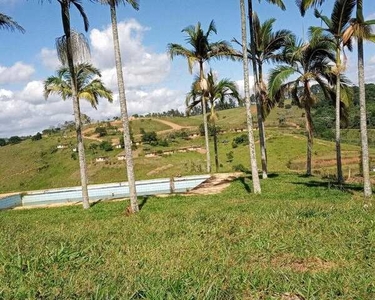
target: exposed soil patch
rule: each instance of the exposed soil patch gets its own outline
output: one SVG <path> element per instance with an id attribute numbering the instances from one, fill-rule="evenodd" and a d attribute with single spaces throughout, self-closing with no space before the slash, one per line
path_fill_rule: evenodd
<path id="1" fill-rule="evenodd" d="M 187 193 L 185 194 L 190 195 L 200 194 L 203 195 L 217 194 L 222 192 L 225 188 L 229 187 L 230 183 L 236 179 L 244 175 L 240 172 L 235 172 L 237 173 L 220 173 L 214 174 L 207 180 L 200 185 L 195 188 Z"/>
<path id="2" fill-rule="evenodd" d="M 288 254 L 286 254 L 276 257 L 271 260 L 271 265 L 276 267 L 281 268 L 289 269 L 295 272 L 302 272 L 300 273 L 308 272 L 315 273 L 322 272 L 326 272 L 336 267 L 336 264 L 333 262 L 323 260 L 317 257 L 303 258 L 298 258 Z"/>

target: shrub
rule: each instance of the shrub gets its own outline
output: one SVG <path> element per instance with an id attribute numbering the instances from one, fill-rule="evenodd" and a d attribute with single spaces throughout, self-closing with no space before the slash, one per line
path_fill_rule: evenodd
<path id="1" fill-rule="evenodd" d="M 107 141 L 103 141 L 99 146 L 100 149 L 106 151 L 112 151 L 113 149 L 112 144 Z"/>

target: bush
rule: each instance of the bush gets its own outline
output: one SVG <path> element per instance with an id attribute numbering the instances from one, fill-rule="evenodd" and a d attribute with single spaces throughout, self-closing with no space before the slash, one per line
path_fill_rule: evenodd
<path id="1" fill-rule="evenodd" d="M 41 140 L 42 139 L 42 135 L 39 131 L 36 135 L 32 136 L 31 140 L 34 141 Z"/>
<path id="2" fill-rule="evenodd" d="M 160 140 L 158 143 L 158 145 L 162 146 L 163 147 L 168 147 L 169 145 L 168 140 L 167 139 L 162 139 L 164 140 Z"/>
<path id="3" fill-rule="evenodd" d="M 235 143 L 238 145 L 241 144 L 247 145 L 248 143 L 248 138 L 247 134 L 243 134 L 240 136 L 238 136 L 233 139 L 233 141 L 232 146 L 234 142 Z"/>
<path id="4" fill-rule="evenodd" d="M 107 134 L 107 129 L 104 127 L 97 127 L 95 130 L 95 134 L 96 132 L 99 136 L 100 137 L 106 136 Z"/>
<path id="5" fill-rule="evenodd" d="M 112 151 L 113 149 L 112 144 L 107 141 L 103 141 L 99 146 L 100 149 L 106 151 Z"/>
<path id="6" fill-rule="evenodd" d="M 142 135 L 142 142 L 149 143 L 151 144 L 152 142 L 156 142 L 158 141 L 156 132 L 154 131 L 150 132 L 144 132 Z"/>
<path id="7" fill-rule="evenodd" d="M 233 151 L 229 151 L 231 152 L 226 153 L 227 161 L 228 162 L 232 162 L 234 158 Z"/>
<path id="8" fill-rule="evenodd" d="M 291 104 L 288 104 L 284 105 L 284 108 L 287 109 L 291 109 L 292 107 L 292 105 Z"/>

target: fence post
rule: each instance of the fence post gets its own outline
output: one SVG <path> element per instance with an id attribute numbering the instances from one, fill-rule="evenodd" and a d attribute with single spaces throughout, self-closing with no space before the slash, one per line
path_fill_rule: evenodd
<path id="1" fill-rule="evenodd" d="M 172 195 L 175 191 L 174 177 L 171 177 L 170 180 L 170 192 Z"/>

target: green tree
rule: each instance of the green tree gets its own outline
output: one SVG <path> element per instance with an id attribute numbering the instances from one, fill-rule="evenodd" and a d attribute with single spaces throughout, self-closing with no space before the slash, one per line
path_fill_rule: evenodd
<path id="1" fill-rule="evenodd" d="M 113 101 L 112 92 L 104 86 L 104 84 L 100 78 L 101 74 L 98 69 L 87 63 L 80 63 L 73 69 L 77 77 L 76 86 L 78 99 L 84 99 L 88 101 L 93 108 L 97 109 L 97 105 L 99 104 L 99 98 L 103 98 L 111 102 Z M 61 96 L 63 100 L 72 99 L 73 95 L 72 86 L 72 77 L 69 68 L 63 66 L 58 69 L 56 76 L 48 77 L 44 83 L 44 95 L 46 99 L 52 94 L 57 94 Z"/>
<path id="2" fill-rule="evenodd" d="M 246 112 L 247 112 L 247 123 L 249 144 L 250 160 L 252 176 L 253 185 L 253 189 L 255 194 L 261 194 L 261 188 L 260 184 L 256 158 L 255 145 L 253 133 L 253 121 L 250 108 L 250 98 L 249 75 L 248 63 L 247 48 L 247 37 L 245 5 L 244 0 L 240 0 L 241 29 L 241 38 L 243 58 L 244 84 Z"/>
<path id="3" fill-rule="evenodd" d="M 130 129 L 130 124 L 127 110 L 127 106 L 124 82 L 123 73 L 123 69 L 118 35 L 117 16 L 116 8 L 121 4 L 130 4 L 134 9 L 139 10 L 139 0 L 99 0 L 102 4 L 109 5 L 110 9 L 112 28 L 116 69 L 119 94 L 119 98 L 123 127 L 123 131 L 126 161 L 126 167 L 129 186 L 130 207 L 133 214 L 139 211 L 139 207 L 137 199 L 136 187 L 135 183 L 134 164 L 132 152 L 132 145 Z"/>
<path id="4" fill-rule="evenodd" d="M 77 78 L 75 72 L 75 66 L 80 60 L 84 62 L 87 57 L 89 52 L 87 42 L 84 37 L 71 29 L 70 14 L 70 7 L 73 6 L 78 10 L 83 20 L 85 31 L 88 31 L 89 23 L 87 16 L 81 3 L 79 0 L 58 0 L 60 7 L 61 16 L 64 35 L 56 40 L 56 47 L 59 59 L 63 65 L 68 67 L 72 81 L 71 90 L 76 133 L 77 139 L 77 144 L 79 160 L 81 182 L 82 188 L 83 208 L 87 210 L 90 206 L 87 185 L 87 177 L 86 162 L 82 136 L 82 126 L 80 118 L 80 105 L 77 93 Z"/>
<path id="5" fill-rule="evenodd" d="M 292 34 L 290 31 L 286 30 L 273 31 L 273 25 L 276 19 L 269 19 L 262 23 L 261 23 L 257 14 L 254 11 L 252 15 L 253 16 L 252 20 L 249 18 L 252 28 L 251 38 L 253 41 L 254 46 L 250 42 L 250 46 L 247 50 L 249 57 L 253 62 L 254 84 L 256 92 L 257 114 L 259 133 L 261 159 L 262 161 L 262 175 L 263 179 L 267 178 L 267 152 L 264 122 L 266 117 L 270 110 L 275 104 L 269 99 L 266 85 L 264 81 L 263 68 L 264 63 L 277 61 L 281 59 L 280 54 L 282 50 L 288 43 Z M 238 44 L 242 46 L 240 42 L 235 39 L 234 41 Z M 255 59 L 253 59 L 253 51 Z M 250 8 L 251 3 L 249 5 Z"/>
<path id="6" fill-rule="evenodd" d="M 20 143 L 22 140 L 19 136 L 11 136 L 8 141 L 8 143 L 12 145 Z"/>
<path id="7" fill-rule="evenodd" d="M 12 31 L 17 30 L 23 33 L 25 32 L 24 28 L 21 26 L 15 21 L 10 17 L 4 14 L 0 13 L 0 29 L 4 29 Z"/>
<path id="8" fill-rule="evenodd" d="M 278 103 L 290 90 L 293 102 L 305 111 L 305 121 L 307 141 L 307 152 L 306 175 L 312 175 L 312 169 L 313 123 L 311 109 L 317 100 L 316 96 L 312 90 L 312 85 L 317 82 L 327 100 L 334 100 L 335 95 L 334 86 L 330 84 L 333 76 L 332 71 L 329 65 L 335 62 L 335 53 L 330 42 L 322 39 L 312 40 L 307 43 L 299 42 L 294 39 L 284 51 L 284 60 L 288 63 L 279 66 L 271 70 L 268 83 L 269 91 L 269 97 Z M 345 91 L 348 91 L 348 87 Z"/>
<path id="9" fill-rule="evenodd" d="M 350 39 L 352 36 L 357 39 L 358 53 L 358 76 L 359 88 L 360 110 L 361 145 L 362 153 L 362 160 L 364 183 L 364 197 L 371 197 L 372 191 L 369 170 L 369 159 L 368 142 L 366 101 L 365 90 L 364 61 L 364 52 L 363 41 L 366 40 L 375 42 L 375 37 L 373 33 L 371 25 L 375 25 L 375 20 L 364 20 L 363 13 L 363 0 L 356 0 L 357 9 L 356 10 L 356 18 L 351 19 L 351 24 L 345 33 L 344 39 Z M 312 6 L 321 5 L 325 0 L 300 0 L 296 3 L 298 4 L 302 15 L 304 15 L 307 9 Z"/>
<path id="10" fill-rule="evenodd" d="M 33 136 L 32 136 L 31 140 L 33 141 L 37 141 L 42 139 L 42 135 L 39 131 L 38 133 Z"/>
<path id="11" fill-rule="evenodd" d="M 217 133 L 217 129 L 216 122 L 218 117 L 216 110 L 216 106 L 219 102 L 222 103 L 229 99 L 232 100 L 241 101 L 237 85 L 232 81 L 228 79 L 223 79 L 218 81 L 211 69 L 207 76 L 207 92 L 203 93 L 199 85 L 199 78 L 196 78 L 196 81 L 192 84 L 191 91 L 187 95 L 186 99 L 187 111 L 188 114 L 194 107 L 202 103 L 202 98 L 206 96 L 209 104 L 210 110 L 208 117 L 208 121 L 211 123 L 212 127 L 214 142 L 215 162 L 216 172 L 218 172 L 219 166 L 218 154 Z"/>
<path id="12" fill-rule="evenodd" d="M 96 109 L 100 98 L 104 98 L 111 102 L 113 101 L 112 92 L 105 87 L 103 83 L 99 78 L 101 75 L 99 70 L 91 65 L 86 63 L 82 63 L 74 67 L 74 72 L 75 80 L 74 80 L 70 71 L 70 68 L 63 66 L 57 71 L 57 75 L 47 78 L 44 84 L 44 95 L 46 99 L 52 94 L 57 94 L 61 96 L 63 100 L 70 99 L 77 97 L 78 101 L 81 99 L 85 99 L 90 103 L 92 107 Z M 83 193 L 83 206 L 86 210 L 90 207 L 87 188 L 86 169 L 85 157 L 83 141 L 81 120 L 79 110 L 79 102 L 74 106 L 76 110 L 78 107 L 78 117 L 75 116 L 78 151 L 78 155 L 80 164 L 82 189 Z"/>
<path id="13" fill-rule="evenodd" d="M 201 27 L 201 23 L 199 21 L 196 26 L 190 25 L 181 31 L 187 34 L 187 43 L 193 48 L 187 49 L 181 45 L 172 43 L 168 44 L 168 49 L 171 59 L 177 56 L 181 56 L 187 59 L 189 71 L 191 74 L 194 65 L 198 63 L 199 69 L 199 87 L 203 94 L 202 101 L 203 121 L 205 129 L 206 158 L 207 168 L 207 172 L 211 173 L 211 167 L 209 145 L 208 128 L 206 112 L 207 85 L 207 81 L 204 75 L 204 63 L 214 59 L 228 58 L 233 59 L 235 52 L 227 41 L 210 42 L 210 37 L 212 33 L 218 34 L 213 19 L 205 33 Z"/>
<path id="14" fill-rule="evenodd" d="M 345 67 L 345 62 L 342 61 L 341 56 L 344 47 L 351 49 L 351 40 L 344 37 L 346 31 L 350 25 L 351 16 L 355 5 L 355 0 L 336 0 L 330 17 L 324 16 L 317 10 L 315 10 L 315 16 L 321 20 L 325 25 L 327 27 L 311 27 L 310 30 L 313 36 L 324 34 L 327 40 L 331 41 L 333 43 L 336 53 L 336 58 L 335 67 L 332 69 L 336 76 L 336 129 L 335 127 L 336 139 L 337 177 L 338 182 L 341 186 L 344 181 L 342 169 L 341 150 L 341 138 L 340 134 L 341 124 L 341 106 L 342 104 L 340 90 L 340 79 Z"/>

